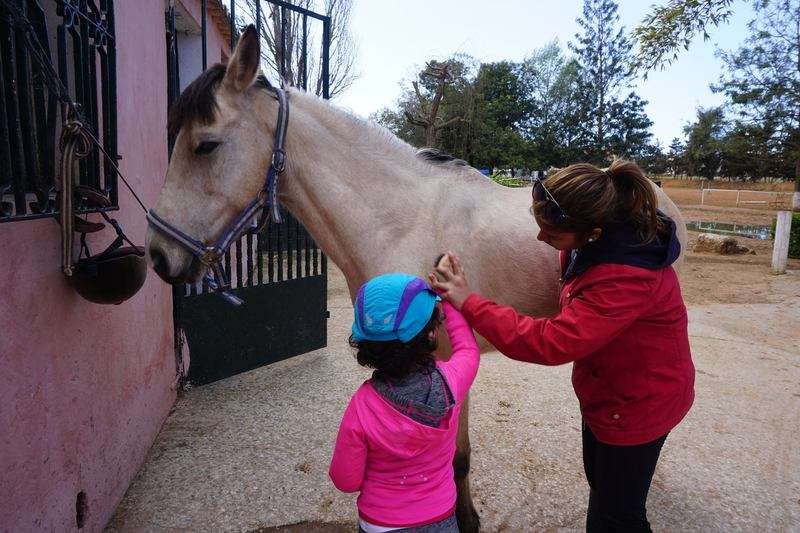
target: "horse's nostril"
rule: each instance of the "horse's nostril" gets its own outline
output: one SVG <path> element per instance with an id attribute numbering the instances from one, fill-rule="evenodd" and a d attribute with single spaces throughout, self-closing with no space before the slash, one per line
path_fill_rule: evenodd
<path id="1" fill-rule="evenodd" d="M 170 273 L 170 266 L 166 257 L 163 252 L 156 248 L 150 248 L 149 252 L 151 265 L 153 269 L 160 278 L 166 282 L 173 285 L 184 283 L 186 280 L 186 273 L 179 274 L 178 276 L 172 276 Z"/>

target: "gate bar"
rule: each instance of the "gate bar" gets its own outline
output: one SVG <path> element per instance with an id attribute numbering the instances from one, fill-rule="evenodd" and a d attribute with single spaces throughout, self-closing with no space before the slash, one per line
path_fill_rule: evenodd
<path id="1" fill-rule="evenodd" d="M 256 23 L 257 33 L 259 41 L 260 41 L 261 37 L 261 8 L 260 6 L 261 0 L 255 0 L 256 6 Z"/>
<path id="2" fill-rule="evenodd" d="M 20 120 L 20 111 L 18 90 L 20 83 L 18 79 L 16 40 L 16 36 L 10 24 L 4 27 L 2 38 L 7 40 L 7 57 L 10 76 L 7 88 L 10 94 L 10 106 L 6 110 L 13 126 L 12 135 L 9 139 L 12 145 L 12 152 L 16 156 L 13 161 L 16 171 L 12 173 L 11 177 L 14 184 L 14 196 L 16 213 L 27 213 L 27 204 L 25 194 L 24 178 L 27 174 Z"/>
<path id="3" fill-rule="evenodd" d="M 303 33 L 302 48 L 302 88 L 307 91 L 307 15 L 303 13 L 302 20 L 302 29 Z"/>
<path id="4" fill-rule="evenodd" d="M 281 63 L 280 67 L 281 79 L 281 85 L 286 78 L 287 61 L 286 60 L 286 31 L 288 23 L 287 17 L 286 8 L 282 7 L 280 12 L 281 14 L 281 19 L 280 23 L 281 31 L 280 56 Z"/>
<path id="5" fill-rule="evenodd" d="M 235 25 L 235 12 L 236 0 L 231 0 L 230 17 L 230 53 L 232 57 L 234 51 L 236 42 Z"/>
<path id="6" fill-rule="evenodd" d="M 202 44 L 202 69 L 204 72 L 207 68 L 207 0 L 201 0 L 201 22 Z"/>
<path id="7" fill-rule="evenodd" d="M 330 37 L 330 18 L 328 17 L 323 22 L 323 57 L 322 70 L 323 92 L 322 96 L 325 100 L 330 98 L 329 87 L 329 59 Z"/>
<path id="8" fill-rule="evenodd" d="M 309 10 L 282 0 L 269 0 L 269 3 L 277 5 L 278 7 L 287 8 L 292 11 L 308 16 L 321 21 L 330 20 L 330 16 L 322 15 L 313 11 Z"/>
<path id="9" fill-rule="evenodd" d="M 235 241 L 235 254 L 236 288 L 242 288 L 243 284 L 243 275 L 242 262 L 243 256 L 242 252 L 243 238 L 241 237 Z M 232 278 L 230 278 L 232 283 Z"/>
<path id="10" fill-rule="evenodd" d="M 246 239 L 247 243 L 246 250 L 247 255 L 246 272 L 247 277 L 246 282 L 246 286 L 250 287 L 254 285 L 253 278 L 254 267 L 253 262 L 254 259 L 253 254 L 253 233 L 249 231 L 246 234 Z"/>

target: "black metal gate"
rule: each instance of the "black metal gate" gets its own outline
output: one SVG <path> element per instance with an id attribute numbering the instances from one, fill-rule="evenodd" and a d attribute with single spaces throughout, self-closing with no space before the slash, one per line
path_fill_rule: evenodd
<path id="1" fill-rule="evenodd" d="M 327 259 L 301 224 L 287 212 L 284 224 L 271 223 L 259 234 L 248 233 L 232 246 L 225 258 L 225 268 L 235 294 L 245 302 L 242 306 L 233 306 L 201 283 L 176 287 L 173 291 L 176 361 L 180 376 L 194 386 L 208 383 L 325 346 L 327 342 Z M 284 79 L 290 78 L 305 90 L 308 77 L 308 22 L 321 23 L 321 42 L 318 72 L 322 97 L 328 98 L 329 44 L 330 21 L 328 17 L 276 0 L 228 0 L 225 4 L 230 25 L 232 49 L 240 27 L 249 23 L 256 24 L 265 56 L 262 69 Z M 166 13 L 167 36 L 168 94 L 171 103 L 180 93 L 178 38 L 175 9 L 171 6 Z M 201 0 L 202 69 L 207 67 L 207 36 L 208 0 Z M 183 369 L 183 341 L 189 344 L 190 360 L 188 372 Z M 262 18 L 270 21 L 270 28 L 262 28 Z M 298 59 L 293 65 L 287 63 L 293 56 L 294 50 Z"/>

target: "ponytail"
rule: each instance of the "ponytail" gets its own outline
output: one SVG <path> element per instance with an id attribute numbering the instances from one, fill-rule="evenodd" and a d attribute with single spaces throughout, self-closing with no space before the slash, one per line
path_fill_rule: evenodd
<path id="1" fill-rule="evenodd" d="M 569 217 L 558 226 L 567 231 L 586 233 L 597 227 L 604 228 L 614 224 L 630 224 L 634 226 L 645 244 L 652 242 L 663 228 L 663 223 L 659 218 L 657 208 L 657 198 L 654 186 L 634 162 L 617 159 L 606 170 L 584 163 L 571 165 L 561 170 L 546 180 L 546 187 Z"/>
<path id="2" fill-rule="evenodd" d="M 652 183 L 643 173 L 641 169 L 634 162 L 616 159 L 606 171 L 614 185 L 617 199 L 617 219 L 621 221 L 627 219 L 636 227 L 645 243 L 652 242 L 663 228 L 663 223 L 658 217 L 656 192 Z"/>

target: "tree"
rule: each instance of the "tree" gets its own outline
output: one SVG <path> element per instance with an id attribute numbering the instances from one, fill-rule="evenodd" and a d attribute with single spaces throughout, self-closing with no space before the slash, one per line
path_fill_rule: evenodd
<path id="1" fill-rule="evenodd" d="M 610 133 L 609 146 L 614 155 L 628 159 L 639 160 L 647 154 L 653 155 L 653 147 L 650 143 L 652 136 L 650 129 L 653 124 L 645 112 L 645 106 L 647 102 L 638 97 L 635 93 L 631 92 L 623 102 L 616 102 L 612 105 L 609 120 L 609 129 Z"/>
<path id="2" fill-rule="evenodd" d="M 734 0 L 669 0 L 664 6 L 654 5 L 641 24 L 634 29 L 633 36 L 639 46 L 634 62 L 634 67 L 644 72 L 670 64 L 678 57 L 678 49 L 683 48 L 688 50 L 692 41 L 700 33 L 706 41 L 709 37 L 708 26 L 717 26 L 727 21 L 732 13 L 730 7 Z"/>
<path id="3" fill-rule="evenodd" d="M 492 168 L 509 166 L 512 170 L 525 166 L 527 157 L 526 144 L 520 133 L 521 124 L 527 120 L 530 108 L 518 65 L 507 61 L 487 63 L 481 65 L 475 80 L 476 96 L 476 135 L 473 159 L 476 164 Z"/>
<path id="4" fill-rule="evenodd" d="M 690 175 L 697 175 L 712 180 L 719 174 L 723 160 L 723 139 L 726 133 L 727 123 L 721 106 L 708 109 L 698 108 L 696 122 L 685 127 L 684 131 L 687 136 L 686 155 L 687 170 Z"/>
<path id="5" fill-rule="evenodd" d="M 722 140 L 723 159 L 720 171 L 721 175 L 730 178 L 743 178 L 753 180 L 758 180 L 771 176 L 780 175 L 782 158 L 774 152 L 770 140 L 774 133 L 768 129 L 738 121 Z"/>
<path id="6" fill-rule="evenodd" d="M 798 74 L 800 67 L 800 7 L 797 0 L 752 0 L 757 16 L 749 25 L 750 33 L 744 45 L 735 53 L 722 53 L 721 57 L 732 70 L 729 76 L 724 75 L 718 88 L 729 96 L 750 126 L 758 126 L 765 130 L 775 127 L 776 136 L 769 138 L 770 143 L 778 142 L 780 146 L 777 151 L 784 160 L 783 169 L 789 168 L 788 161 L 792 162 L 795 185 L 793 208 L 800 211 L 800 133 L 797 126 Z M 732 0 L 670 0 L 665 6 L 656 6 L 634 33 L 640 43 L 636 64 L 644 70 L 666 65 L 677 57 L 676 52 L 680 46 L 687 48 L 695 34 L 702 32 L 704 38 L 708 38 L 707 28 L 727 21 L 731 14 Z M 776 124 L 767 122 L 767 118 L 783 118 Z M 787 178 L 792 173 L 783 170 L 778 174 Z M 759 115 L 763 122 L 759 125 L 752 118 Z"/>
<path id="7" fill-rule="evenodd" d="M 469 160 L 472 152 L 474 116 L 476 111 L 474 77 L 477 70 L 474 59 L 468 56 L 460 54 L 443 61 L 432 60 L 427 63 L 425 68 L 418 73 L 417 77 L 405 86 L 397 102 L 395 109 L 383 109 L 373 114 L 371 118 L 386 127 L 402 139 L 414 146 L 421 147 L 428 146 L 442 149 L 462 159 Z M 446 68 L 448 75 L 446 83 L 442 84 L 437 78 L 426 74 L 430 65 L 436 68 Z"/>
<path id="8" fill-rule="evenodd" d="M 644 171 L 652 176 L 665 174 L 669 169 L 669 161 L 667 156 L 659 143 L 648 143 L 642 150 L 638 158 L 637 162 Z"/>
<path id="9" fill-rule="evenodd" d="M 321 31 L 314 32 L 310 21 L 306 23 L 307 44 L 307 59 L 304 65 L 303 54 L 303 15 L 291 10 L 285 10 L 286 17 L 282 24 L 281 8 L 274 4 L 261 2 L 261 6 L 268 9 L 261 12 L 261 37 L 266 46 L 262 46 L 262 58 L 267 70 L 274 72 L 279 78 L 281 74 L 281 65 L 285 63 L 284 79 L 292 86 L 304 87 L 304 71 L 308 90 L 321 97 L 323 91 Z M 293 5 L 308 10 L 321 12 L 330 17 L 329 60 L 329 96 L 332 98 L 346 90 L 358 76 L 355 68 L 357 53 L 355 42 L 350 32 L 350 19 L 352 8 L 352 0 L 294 0 Z M 241 17 L 249 22 L 256 21 L 256 3 L 261 0 L 245 0 Z M 283 41 L 285 44 L 285 54 L 281 53 Z"/>
<path id="10" fill-rule="evenodd" d="M 603 163 L 611 153 L 610 138 L 611 133 L 609 124 L 612 111 L 619 98 L 620 92 L 628 88 L 632 75 L 629 67 L 632 46 L 625 34 L 623 27 L 618 27 L 619 19 L 617 3 L 613 0 L 584 0 L 582 17 L 576 20 L 583 31 L 575 35 L 576 43 L 570 43 L 570 48 L 575 54 L 579 65 L 582 84 L 579 96 L 588 104 L 588 117 L 593 129 L 593 138 L 586 155 L 592 162 Z"/>
<path id="11" fill-rule="evenodd" d="M 418 129 L 407 121 L 404 112 L 388 108 L 383 108 L 371 114 L 369 119 L 383 126 L 405 141 L 416 146 L 421 146 L 422 142 L 415 142 L 415 137 Z"/>
<path id="12" fill-rule="evenodd" d="M 523 168 L 530 167 L 531 155 L 527 144 L 520 133 L 522 123 L 527 120 L 529 109 L 525 86 L 521 79 L 519 65 L 505 61 L 483 64 L 476 68 L 474 60 L 470 56 L 458 55 L 443 61 L 429 61 L 426 66 L 404 91 L 397 103 L 397 110 L 385 109 L 373 114 L 374 119 L 414 146 L 440 148 L 476 166 Z"/>
<path id="13" fill-rule="evenodd" d="M 463 121 L 466 117 L 458 115 L 444 118 L 439 113 L 446 88 L 455 81 L 450 71 L 450 66 L 446 63 L 441 63 L 434 61 L 430 61 L 419 75 L 420 79 L 411 83 L 418 102 L 416 113 L 405 109 L 404 114 L 408 122 L 423 129 L 426 147 L 435 147 L 437 135 L 440 130 L 458 121 Z M 424 88 L 428 90 L 424 97 L 419 85 L 424 83 Z"/>
<path id="14" fill-rule="evenodd" d="M 562 166 L 565 160 L 576 159 L 588 144 L 582 122 L 585 114 L 581 99 L 575 97 L 580 89 L 579 69 L 576 61 L 568 59 L 564 54 L 557 40 L 553 40 L 527 57 L 521 65 L 520 74 L 525 89 L 529 112 L 528 117 L 522 126 L 523 136 L 528 140 L 531 157 L 535 159 L 535 168 L 548 168 L 554 166 Z"/>
<path id="15" fill-rule="evenodd" d="M 674 177 L 680 174 L 686 174 L 686 164 L 685 159 L 686 145 L 677 137 L 672 139 L 666 156 L 667 170 Z"/>
<path id="16" fill-rule="evenodd" d="M 413 82 L 405 88 L 394 109 L 383 109 L 372 117 L 412 145 L 443 149 L 475 166 L 531 170 L 560 166 L 582 160 L 604 165 L 612 155 L 645 161 L 655 169 L 665 165 L 661 148 L 652 144 L 651 122 L 646 113 L 646 102 L 630 91 L 631 73 L 627 66 L 632 47 L 619 23 L 616 1 L 611 0 L 584 0 L 583 16 L 579 21 L 582 31 L 571 46 L 576 58 L 567 58 L 556 40 L 535 51 L 520 64 L 508 61 L 479 64 L 467 56 L 455 56 L 445 61 L 430 61 Z"/>
<path id="17" fill-rule="evenodd" d="M 749 34 L 742 46 L 736 51 L 718 53 L 726 66 L 719 83 L 711 88 L 726 95 L 734 108 L 742 125 L 736 129 L 742 134 L 738 142 L 752 143 L 756 139 L 760 139 L 764 146 L 750 149 L 756 153 L 793 162 L 797 169 L 791 169 L 791 165 L 783 165 L 783 169 L 775 168 L 781 178 L 790 178 L 794 173 L 798 190 L 800 190 L 800 144 L 796 143 L 800 135 L 800 0 L 763 0 L 756 4 L 756 17 L 749 25 Z M 760 175 L 764 167 L 752 167 L 753 174 Z"/>
<path id="18" fill-rule="evenodd" d="M 592 141 L 591 131 L 586 128 L 586 118 L 589 113 L 589 102 L 581 97 L 584 83 L 581 77 L 581 70 L 577 60 L 571 59 L 565 66 L 556 82 L 555 91 L 562 99 L 563 104 L 559 110 L 559 118 L 556 124 L 556 135 L 559 145 L 560 162 L 553 166 L 563 166 L 568 163 L 585 159 Z"/>

